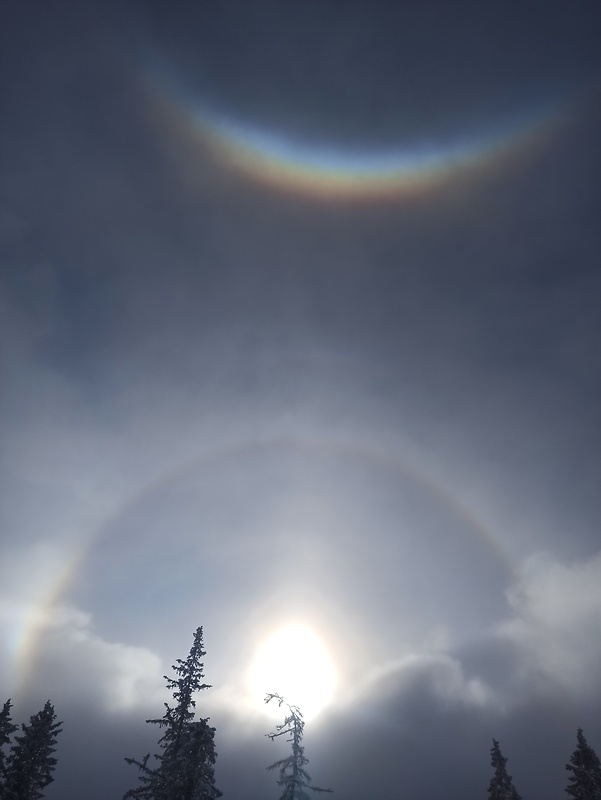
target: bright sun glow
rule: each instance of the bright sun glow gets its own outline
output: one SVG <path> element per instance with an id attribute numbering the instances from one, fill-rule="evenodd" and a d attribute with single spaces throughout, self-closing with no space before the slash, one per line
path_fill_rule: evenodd
<path id="1" fill-rule="evenodd" d="M 260 703 L 271 716 L 282 716 L 281 710 L 277 708 L 277 703 L 273 702 L 267 706 L 263 705 L 264 696 L 269 692 L 281 694 L 287 703 L 297 705 L 306 720 L 316 716 L 320 712 L 331 702 L 336 684 L 336 671 L 332 660 L 324 646 L 315 633 L 309 628 L 299 625 L 290 625 L 276 631 L 262 642 L 251 664 L 249 671 L 249 683 L 253 704 Z"/>

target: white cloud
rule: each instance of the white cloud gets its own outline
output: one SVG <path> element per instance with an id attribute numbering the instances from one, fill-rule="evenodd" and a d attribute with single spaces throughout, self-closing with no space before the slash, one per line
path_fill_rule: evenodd
<path id="1" fill-rule="evenodd" d="M 27 694 L 31 685 L 39 686 L 43 694 L 58 702 L 62 699 L 96 705 L 110 712 L 128 711 L 134 708 L 160 708 L 165 697 L 164 668 L 160 657 L 148 649 L 105 640 L 93 631 L 91 615 L 72 606 L 62 605 L 47 609 L 23 604 L 6 603 L 0 604 L 0 623 L 7 636 L 12 632 L 18 646 L 13 648 L 12 663 L 8 665 L 9 674 L 17 672 L 21 680 L 20 690 Z"/>
<path id="2" fill-rule="evenodd" d="M 379 668 L 372 673 L 365 688 L 368 692 L 374 689 L 379 694 L 395 696 L 401 699 L 428 695 L 440 705 L 450 708 L 461 706 L 479 708 L 491 706 L 495 701 L 493 691 L 482 679 L 474 677 L 467 678 L 461 664 L 457 659 L 442 653 L 412 653 Z M 349 698 L 352 703 L 356 702 L 356 696 Z"/>
<path id="3" fill-rule="evenodd" d="M 495 625 L 486 636 L 465 652 L 470 668 L 463 664 L 462 651 L 453 651 L 453 643 L 443 638 L 436 647 L 434 639 L 419 652 L 408 653 L 375 669 L 358 690 L 350 693 L 346 700 L 351 705 L 363 694 L 397 699 L 403 705 L 430 698 L 440 710 L 456 708 L 486 709 L 490 713 L 503 715 L 535 697 L 563 696 L 578 699 L 597 696 L 601 687 L 598 665 L 601 661 L 601 552 L 586 560 L 562 563 L 547 555 L 540 554 L 527 559 L 507 594 L 511 613 L 507 619 Z"/>
<path id="4" fill-rule="evenodd" d="M 528 682 L 537 677 L 578 695 L 590 692 L 599 682 L 598 665 L 601 659 L 601 552 L 588 560 L 562 564 L 545 555 L 535 556 L 526 562 L 516 582 L 507 593 L 514 616 L 500 625 L 497 632 L 501 639 L 514 645 L 521 659 L 522 667 L 522 678 Z"/>
<path id="5" fill-rule="evenodd" d="M 443 654 L 419 654 L 405 657 L 397 666 L 397 674 L 402 684 L 409 688 L 420 680 L 428 680 L 431 693 L 444 703 L 450 705 L 485 706 L 492 702 L 493 696 L 489 687 L 481 680 L 477 678 L 467 678 L 459 661 Z"/>

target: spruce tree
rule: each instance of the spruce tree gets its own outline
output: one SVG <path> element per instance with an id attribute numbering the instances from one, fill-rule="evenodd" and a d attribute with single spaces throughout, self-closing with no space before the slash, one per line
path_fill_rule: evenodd
<path id="1" fill-rule="evenodd" d="M 570 761 L 565 768 L 571 773 L 566 791 L 574 800 L 601 800 L 601 763 L 595 751 L 588 743 L 583 733 L 582 727 L 577 729 L 577 747 L 570 757 Z"/>
<path id="2" fill-rule="evenodd" d="M 288 741 L 291 745 L 291 754 L 266 768 L 270 770 L 279 769 L 279 778 L 277 783 L 284 788 L 279 800 L 309 800 L 310 796 L 307 791 L 318 792 L 332 792 L 332 789 L 323 789 L 312 785 L 310 777 L 305 768 L 308 761 L 304 754 L 304 748 L 302 744 L 305 724 L 301 712 L 297 706 L 287 704 L 280 695 L 271 693 L 266 695 L 265 703 L 276 700 L 279 706 L 285 705 L 289 711 L 283 723 L 276 726 L 276 731 L 266 734 L 272 741 L 279 736 L 289 735 Z"/>
<path id="3" fill-rule="evenodd" d="M 491 763 L 494 769 L 494 774 L 490 782 L 488 792 L 489 800 L 522 800 L 513 783 L 512 777 L 507 772 L 506 766 L 507 758 L 503 756 L 498 742 L 493 738 L 493 745 L 490 751 L 491 755 Z"/>
<path id="4" fill-rule="evenodd" d="M 6 770 L 6 756 L 3 748 L 10 743 L 12 734 L 18 729 L 18 726 L 12 723 L 10 711 L 11 709 L 11 701 L 10 699 L 5 702 L 2 710 L 0 713 L 0 797 L 4 797 L 4 789 Z"/>
<path id="5" fill-rule="evenodd" d="M 61 731 L 62 722 L 57 722 L 53 706 L 48 700 L 43 709 L 31 717 L 29 725 L 22 724 L 22 736 L 16 736 L 7 762 L 3 792 L 4 800 L 38 800 L 44 796 L 43 789 L 53 781 L 53 773 L 58 760 L 53 756 L 57 736 Z"/>
<path id="6" fill-rule="evenodd" d="M 200 626 L 195 632 L 193 644 L 186 661 L 178 659 L 172 667 L 177 677 L 171 678 L 164 675 L 168 689 L 172 690 L 175 703 L 174 707 L 166 703 L 163 718 L 146 720 L 151 724 L 156 724 L 165 730 L 159 741 L 161 752 L 154 755 L 155 761 L 151 766 L 149 753 L 141 761 L 131 758 L 124 759 L 129 763 L 138 766 L 140 785 L 125 794 L 125 798 L 136 800 L 215 800 L 222 794 L 215 786 L 214 769 L 216 758 L 214 742 L 215 729 L 208 724 L 208 718 L 195 720 L 195 693 L 211 686 L 202 682 L 204 666 L 203 631 Z"/>

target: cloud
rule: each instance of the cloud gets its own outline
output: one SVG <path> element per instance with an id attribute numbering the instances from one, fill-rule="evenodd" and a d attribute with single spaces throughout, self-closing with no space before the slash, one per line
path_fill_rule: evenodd
<path id="1" fill-rule="evenodd" d="M 493 690 L 486 682 L 478 677 L 467 677 L 460 661 L 444 653 L 427 653 L 412 653 L 375 671 L 367 682 L 365 695 L 376 694 L 382 699 L 394 700 L 409 709 L 416 704 L 420 705 L 425 701 L 436 706 L 442 710 L 453 710 L 461 707 L 470 708 L 484 708 L 493 706 L 495 702 Z"/>
<path id="2" fill-rule="evenodd" d="M 474 719 L 483 715 L 494 724 L 504 725 L 517 716 L 532 713 L 539 704 L 551 701 L 553 706 L 597 697 L 599 693 L 598 665 L 601 658 L 601 556 L 601 551 L 587 560 L 563 562 L 547 554 L 539 554 L 526 560 L 506 592 L 509 613 L 506 618 L 493 624 L 473 641 L 460 645 L 451 639 L 425 643 L 422 649 L 377 667 L 359 688 L 348 695 L 349 710 L 357 705 L 374 706 L 374 716 L 384 721 L 393 706 L 399 710 L 399 719 L 416 721 L 428 714 L 439 719 L 455 713 L 466 714 Z"/>
<path id="3" fill-rule="evenodd" d="M 598 665 L 601 658 L 601 551 L 589 559 L 563 564 L 544 554 L 532 557 L 526 561 L 516 582 L 507 592 L 508 601 L 514 613 L 512 617 L 498 626 L 497 633 L 500 641 L 512 646 L 520 658 L 522 680 L 529 683 L 538 680 L 579 696 L 588 695 L 598 684 Z"/>
<path id="4" fill-rule="evenodd" d="M 600 646 L 598 642 L 601 554 L 597 555 L 585 561 L 565 563 L 546 555 L 527 560 L 507 592 L 509 618 L 491 627 L 477 643 L 497 671 L 470 660 L 468 651 L 442 635 L 424 641 L 422 649 L 382 664 L 370 673 L 345 704 L 329 710 L 318 722 L 309 724 L 307 741 L 315 780 L 343 792 L 363 788 L 361 771 L 351 764 L 367 761 L 383 774 L 382 797 L 388 797 L 398 782 L 416 798 L 431 796 L 437 791 L 437 775 L 423 776 L 422 763 L 433 747 L 439 753 L 452 785 L 469 793 L 487 785 L 489 737 L 500 738 L 511 758 L 519 786 L 528 788 L 529 766 L 521 760 L 519 741 L 535 764 L 545 764 L 551 751 L 557 773 L 546 779 L 549 791 L 562 777 L 568 720 L 556 716 L 546 700 L 559 688 L 580 694 L 593 683 Z M 70 604 L 39 612 L 35 669 L 27 683 L 33 693 L 38 683 L 65 718 L 92 706 L 101 710 L 100 717 L 108 721 L 117 713 L 133 738 L 110 747 L 105 756 L 119 766 L 123 754 L 143 752 L 152 747 L 155 731 L 142 724 L 145 717 L 160 716 L 163 701 L 168 699 L 162 677 L 168 669 L 151 649 L 105 640 L 94 631 L 93 616 Z M 220 757 L 220 786 L 234 795 L 240 792 L 239 769 L 256 797 L 271 786 L 263 767 L 275 758 L 263 739 L 270 723 L 246 707 L 234 686 L 216 682 L 216 688 L 200 698 L 199 713 L 208 714 L 217 727 Z M 521 729 L 533 736 L 542 724 L 546 732 L 539 743 L 522 741 Z M 122 770 L 114 780 L 132 783 L 136 776 Z M 77 771 L 75 763 L 64 765 L 65 780 Z"/>
<path id="5" fill-rule="evenodd" d="M 159 656 L 147 648 L 108 641 L 94 632 L 91 615 L 71 605 L 62 605 L 44 609 L 4 604 L 4 623 L 10 623 L 11 618 L 30 628 L 22 638 L 22 647 L 18 656 L 21 661 L 21 676 L 29 692 L 35 694 L 38 686 L 42 687 L 44 696 L 53 698 L 56 703 L 82 703 L 96 706 L 106 712 L 126 712 L 136 709 L 161 709 L 165 691 L 163 679 L 164 667 Z"/>

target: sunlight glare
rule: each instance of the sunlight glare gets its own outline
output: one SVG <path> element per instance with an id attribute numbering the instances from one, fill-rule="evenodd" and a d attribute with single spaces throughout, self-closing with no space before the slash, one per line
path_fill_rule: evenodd
<path id="1" fill-rule="evenodd" d="M 271 717 L 282 717 L 282 711 L 275 702 L 264 706 L 264 698 L 267 693 L 278 693 L 290 704 L 297 705 L 306 720 L 317 716 L 332 700 L 336 684 L 336 669 L 329 654 L 317 635 L 308 627 L 301 625 L 289 625 L 274 632 L 262 642 L 251 664 L 249 671 L 249 684 L 253 705 L 260 704 Z"/>

